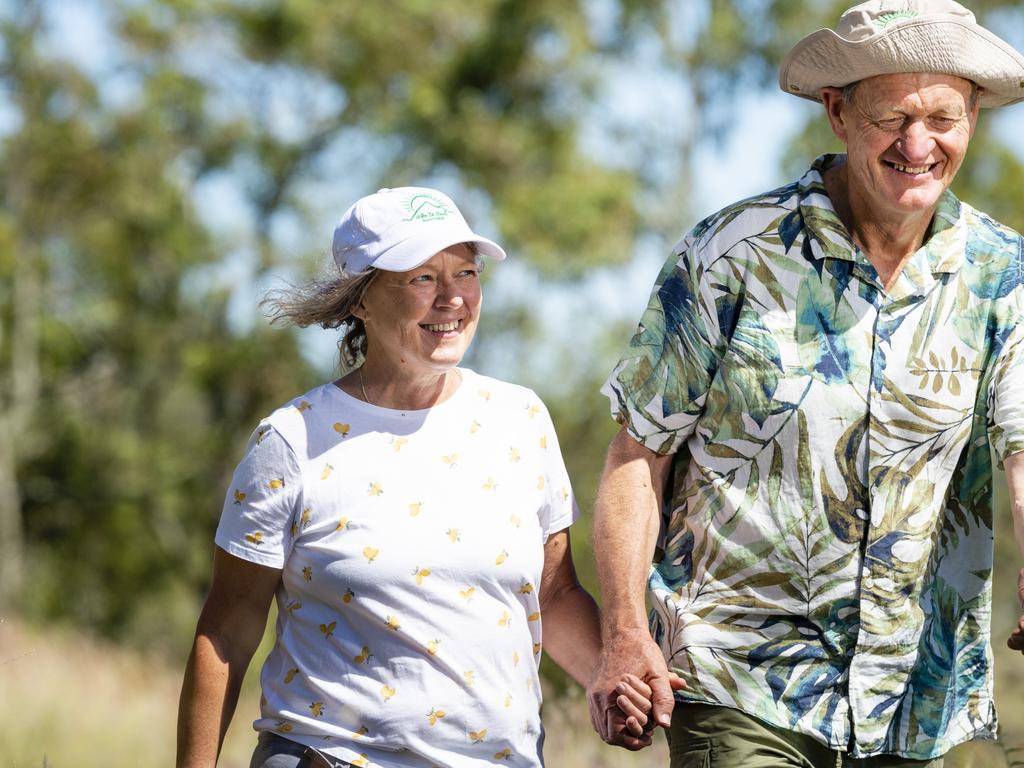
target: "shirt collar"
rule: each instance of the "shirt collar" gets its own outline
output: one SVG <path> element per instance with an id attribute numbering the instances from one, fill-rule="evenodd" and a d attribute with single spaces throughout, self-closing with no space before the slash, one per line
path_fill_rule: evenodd
<path id="1" fill-rule="evenodd" d="M 800 215 L 811 238 L 810 254 L 814 259 L 832 258 L 861 263 L 874 272 L 867 260 L 856 246 L 835 211 L 824 184 L 823 175 L 827 169 L 845 161 L 845 154 L 824 154 L 816 159 L 808 171 L 798 182 Z M 956 273 L 962 265 L 965 251 L 967 230 L 960 202 L 948 188 L 939 199 L 931 225 L 921 248 L 904 268 L 904 273 L 916 282 L 914 275 Z"/>

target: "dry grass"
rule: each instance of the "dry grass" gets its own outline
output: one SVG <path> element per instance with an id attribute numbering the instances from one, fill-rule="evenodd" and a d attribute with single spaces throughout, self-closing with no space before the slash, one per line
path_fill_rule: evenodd
<path id="1" fill-rule="evenodd" d="M 0 745 L 0 768 L 119 768 L 161 768 L 173 764 L 174 728 L 181 670 L 156 657 L 147 657 L 61 629 L 30 627 L 20 623 L 0 620 Z M 548 698 L 545 704 L 546 760 L 552 768 L 668 767 L 667 750 L 661 737 L 652 748 L 636 754 L 604 746 L 591 730 L 581 694 Z M 996 768 L 1024 765 L 1024 721 L 1020 693 L 1024 688 L 1024 661 L 1019 654 L 996 648 L 1004 744 L 977 743 L 955 750 L 947 760 L 947 768 Z M 227 739 L 221 763 L 222 768 L 246 768 L 255 739 L 250 724 L 257 714 L 258 686 L 255 664 L 248 677 L 238 712 Z"/>

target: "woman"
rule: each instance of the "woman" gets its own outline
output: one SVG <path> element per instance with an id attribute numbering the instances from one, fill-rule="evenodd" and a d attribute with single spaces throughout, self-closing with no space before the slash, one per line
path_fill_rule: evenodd
<path id="1" fill-rule="evenodd" d="M 262 670 L 260 738 L 251 766 L 333 765 L 407 767 L 542 764 L 538 666 L 543 612 L 546 650 L 568 673 L 585 686 L 601 651 L 596 606 L 575 578 L 567 530 L 577 512 L 550 418 L 533 392 L 458 367 L 479 321 L 481 257 L 504 259 L 502 248 L 472 232 L 451 199 L 430 188 L 382 189 L 351 206 L 335 230 L 333 252 L 341 279 L 271 299 L 277 315 L 301 325 L 347 326 L 341 349 L 353 371 L 292 401 L 259 424 L 233 477 L 217 533 L 213 579 L 186 672 L 179 715 L 179 766 L 213 765 L 234 708 L 243 674 L 261 637 L 272 596 L 278 605 L 277 641 Z M 650 742 L 641 726 L 649 709 L 638 680 L 622 700 L 636 744 Z"/>

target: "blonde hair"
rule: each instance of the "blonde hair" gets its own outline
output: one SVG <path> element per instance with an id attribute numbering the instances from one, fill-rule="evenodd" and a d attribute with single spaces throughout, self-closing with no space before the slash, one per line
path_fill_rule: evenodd
<path id="1" fill-rule="evenodd" d="M 362 320 L 351 312 L 362 300 L 378 271 L 372 267 L 360 272 L 341 272 L 338 277 L 315 280 L 307 284 L 269 291 L 261 301 L 259 306 L 267 312 L 272 324 L 282 322 L 300 327 L 318 325 L 325 329 L 345 328 L 344 334 L 338 344 L 342 362 L 349 368 L 354 368 L 365 358 L 367 347 L 365 327 Z"/>

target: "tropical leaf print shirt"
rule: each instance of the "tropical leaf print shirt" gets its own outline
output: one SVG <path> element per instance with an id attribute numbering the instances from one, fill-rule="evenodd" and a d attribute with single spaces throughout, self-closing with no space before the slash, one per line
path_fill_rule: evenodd
<path id="1" fill-rule="evenodd" d="M 703 221 L 682 241 L 659 275 L 647 309 L 622 359 L 604 387 L 615 415 L 637 441 L 661 454 L 676 454 L 664 537 L 650 579 L 652 630 L 670 664 L 689 684 L 681 697 L 735 707 L 775 725 L 811 735 L 834 749 L 862 756 L 891 753 L 922 760 L 940 755 L 959 742 L 994 733 L 990 637 L 992 542 L 991 461 L 1024 449 L 1024 374 L 1021 319 L 1024 257 L 1020 236 L 945 192 L 924 243 L 886 293 L 871 263 L 854 245 L 828 199 L 821 172 L 843 156 L 823 156 L 799 182 L 727 208 Z"/>
<path id="2" fill-rule="evenodd" d="M 277 596 L 276 642 L 261 671 L 261 715 L 254 728 L 274 732 L 357 766 L 372 768 L 465 768 L 496 765 L 531 768 L 542 766 L 539 669 L 542 639 L 539 594 L 546 537 L 569 526 L 578 513 L 552 423 L 541 401 L 528 389 L 460 369 L 464 380 L 454 396 L 430 409 L 406 412 L 379 407 L 351 397 L 332 383 L 320 386 L 274 412 L 255 431 L 227 494 L 215 543 L 236 557 L 284 570 Z"/>

